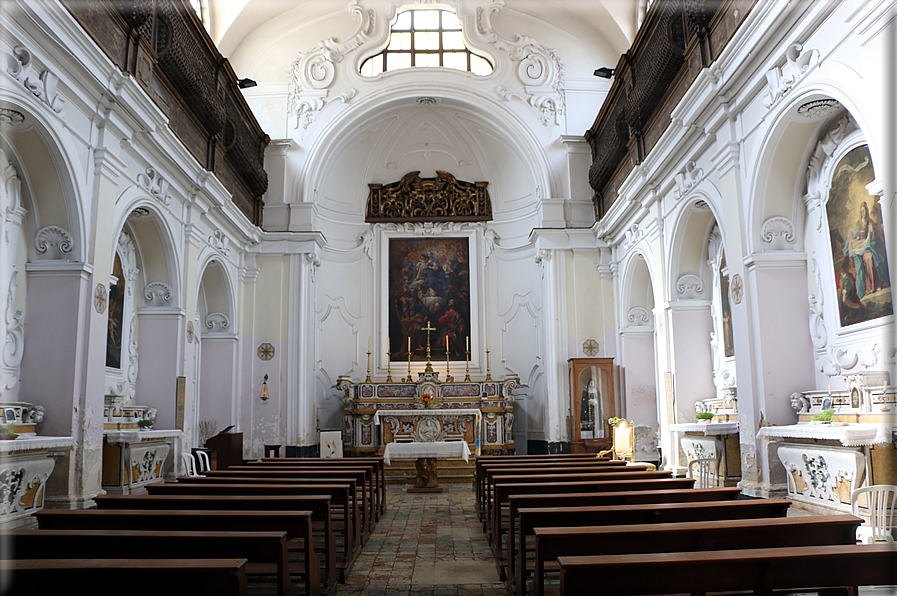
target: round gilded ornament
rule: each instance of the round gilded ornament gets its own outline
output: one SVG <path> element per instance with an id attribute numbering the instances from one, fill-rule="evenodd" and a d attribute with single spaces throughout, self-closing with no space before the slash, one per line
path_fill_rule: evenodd
<path id="1" fill-rule="evenodd" d="M 732 302 L 736 304 L 740 304 L 742 300 L 744 288 L 743 287 L 743 282 L 742 278 L 739 274 L 735 274 L 732 279 L 730 288 L 731 298 Z"/>
<path id="2" fill-rule="evenodd" d="M 192 343 L 195 337 L 195 333 L 193 321 L 187 321 L 186 334 L 188 343 Z"/>
<path id="3" fill-rule="evenodd" d="M 101 283 L 97 284 L 94 296 L 94 305 L 96 310 L 99 314 L 103 314 L 106 309 L 108 298 L 108 292 L 104 284 Z"/>
<path id="4" fill-rule="evenodd" d="M 583 343 L 582 347 L 584 354 L 590 357 L 593 357 L 597 355 L 599 351 L 599 345 L 597 341 L 593 339 L 588 339 Z"/>
<path id="5" fill-rule="evenodd" d="M 263 343 L 258 347 L 257 354 L 260 359 L 264 361 L 269 361 L 274 357 L 275 353 L 275 347 L 270 343 Z"/>

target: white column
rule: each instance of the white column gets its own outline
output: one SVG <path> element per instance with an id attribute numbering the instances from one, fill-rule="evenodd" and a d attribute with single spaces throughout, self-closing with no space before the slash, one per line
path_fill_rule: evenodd
<path id="1" fill-rule="evenodd" d="M 288 368 L 287 395 L 287 444 L 304 447 L 313 445 L 317 442 L 315 408 L 315 380 L 314 361 L 315 355 L 314 332 L 314 294 L 315 272 L 322 262 L 314 251 L 290 255 L 290 274 L 292 290 L 289 297 L 289 323 L 288 346 L 289 358 L 293 365 Z"/>
<path id="2" fill-rule="evenodd" d="M 541 266 L 544 321 L 545 333 L 544 337 L 546 406 L 545 430 L 550 452 L 561 448 L 559 444 L 570 440 L 568 427 L 569 393 L 567 377 L 568 337 L 567 329 L 566 284 L 564 254 L 563 250 L 539 249 L 535 262 Z"/>

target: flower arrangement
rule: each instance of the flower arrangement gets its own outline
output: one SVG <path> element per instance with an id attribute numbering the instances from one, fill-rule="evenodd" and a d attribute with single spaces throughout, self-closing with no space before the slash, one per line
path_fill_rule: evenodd
<path id="1" fill-rule="evenodd" d="M 610 426 L 615 426 L 621 419 L 622 418 L 616 417 L 612 417 L 607 420 L 607 421 Z"/>
<path id="2" fill-rule="evenodd" d="M 5 440 L 10 440 L 15 439 L 18 435 L 15 426 L 11 424 L 0 425 L 0 439 Z"/>
<path id="3" fill-rule="evenodd" d="M 423 404 L 425 409 L 429 409 L 434 400 L 434 396 L 431 394 L 426 394 L 422 395 L 421 400 Z"/>
<path id="4" fill-rule="evenodd" d="M 699 412 L 694 415 L 695 420 L 700 421 L 705 420 L 710 421 L 714 416 L 714 412 Z"/>

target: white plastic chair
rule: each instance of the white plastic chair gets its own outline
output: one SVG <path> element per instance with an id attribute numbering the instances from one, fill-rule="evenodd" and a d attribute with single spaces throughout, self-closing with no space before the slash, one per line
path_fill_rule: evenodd
<path id="1" fill-rule="evenodd" d="M 184 470 L 187 476 L 199 476 L 199 475 L 196 469 L 196 463 L 194 458 L 192 454 L 188 453 L 182 453 L 182 459 L 184 466 Z"/>
<path id="2" fill-rule="evenodd" d="M 688 461 L 688 478 L 695 478 L 695 488 L 709 488 L 717 486 L 717 476 L 716 471 L 717 463 L 714 458 L 701 458 Z"/>
<path id="3" fill-rule="evenodd" d="M 864 517 L 859 512 L 858 500 L 861 495 L 866 495 L 866 506 L 869 516 L 869 525 L 863 525 L 857 528 L 857 541 L 863 543 L 870 544 L 878 542 L 895 543 L 892 533 L 895 508 L 897 504 L 897 485 L 875 485 L 854 490 L 851 494 L 851 508 L 853 515 Z"/>
<path id="4" fill-rule="evenodd" d="M 209 454 L 204 451 L 196 451 L 195 455 L 198 460 L 198 465 L 200 476 L 211 469 Z"/>

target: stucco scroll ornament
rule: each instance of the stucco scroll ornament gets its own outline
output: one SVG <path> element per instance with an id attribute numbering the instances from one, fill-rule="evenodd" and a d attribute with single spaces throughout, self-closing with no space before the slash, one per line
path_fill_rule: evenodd
<path id="1" fill-rule="evenodd" d="M 374 234 L 372 230 L 368 229 L 362 234 L 359 239 L 361 243 L 360 245 L 362 249 L 369 259 L 373 260 L 372 254 L 374 238 Z"/>
<path id="2" fill-rule="evenodd" d="M 0 391 L 4 391 L 18 385 L 18 368 L 23 356 L 24 341 L 23 312 L 15 308 L 15 299 L 17 284 L 17 272 L 14 266 L 10 277 L 5 314 L 5 337 L 2 352 L 2 379 L 0 379 Z"/>
<path id="3" fill-rule="evenodd" d="M 144 297 L 148 305 L 160 305 L 163 303 L 170 303 L 172 300 L 172 292 L 170 286 L 162 282 L 152 282 L 146 286 L 144 293 Z"/>
<path id="4" fill-rule="evenodd" d="M 364 10 L 356 0 L 349 2 L 349 10 L 359 21 L 358 29 L 352 37 L 341 43 L 335 37 L 321 41 L 311 50 L 301 55 L 291 64 L 289 72 L 289 90 L 288 109 L 290 114 L 296 117 L 295 129 L 302 125 L 303 129 L 307 129 L 323 106 L 334 99 L 339 99 L 346 103 L 355 97 L 357 93 L 356 89 L 329 99 L 329 89 L 333 83 L 336 75 L 336 64 L 342 62 L 343 58 L 360 47 L 373 34 L 376 12 L 372 9 Z"/>
<path id="5" fill-rule="evenodd" d="M 761 230 L 761 241 L 765 244 L 769 244 L 771 249 L 777 249 L 790 248 L 785 244 L 794 245 L 796 238 L 794 225 L 789 218 L 781 216 L 768 218 L 763 224 Z"/>
<path id="6" fill-rule="evenodd" d="M 809 304 L 809 328 L 813 345 L 816 350 L 824 348 L 827 343 L 828 339 L 827 329 L 825 323 L 823 307 L 824 300 L 823 283 L 819 266 L 815 258 L 811 260 L 816 280 L 816 292 L 808 296 Z"/>
<path id="7" fill-rule="evenodd" d="M 535 259 L 536 264 L 540 266 L 541 274 L 541 278 L 544 279 L 546 270 L 548 263 L 551 259 L 552 255 L 550 250 L 546 249 L 540 249 Z"/>
<path id="8" fill-rule="evenodd" d="M 632 324 L 629 326 L 647 326 L 650 320 L 648 310 L 642 307 L 637 306 L 630 309 L 627 314 L 627 320 Z"/>
<path id="9" fill-rule="evenodd" d="M 224 313 L 216 312 L 207 315 L 205 319 L 205 327 L 212 332 L 223 333 L 229 328 L 229 318 Z"/>
<path id="10" fill-rule="evenodd" d="M 494 250 L 498 244 L 500 237 L 496 231 L 491 229 L 487 229 L 484 234 L 484 240 L 485 258 L 489 258 Z"/>
<path id="11" fill-rule="evenodd" d="M 228 255 L 230 250 L 228 246 L 229 240 L 227 236 L 220 230 L 214 230 L 212 234 L 208 239 L 208 244 L 213 248 L 217 250 L 226 256 Z"/>
<path id="12" fill-rule="evenodd" d="M 167 206 L 170 202 L 170 197 L 168 194 L 169 182 L 152 167 L 147 167 L 144 173 L 138 174 L 137 179 L 138 184 L 148 192 L 152 196 Z"/>
<path id="13" fill-rule="evenodd" d="M 313 253 L 306 253 L 305 255 L 307 260 L 309 264 L 310 274 L 310 280 L 313 284 L 315 282 L 317 269 L 321 266 L 322 262 L 319 256 Z"/>
<path id="14" fill-rule="evenodd" d="M 8 67 L 7 72 L 24 85 L 26 89 L 49 106 L 55 113 L 62 113 L 67 101 L 59 94 L 58 89 L 59 78 L 48 70 L 39 71 L 34 64 L 32 52 L 20 44 L 13 49 L 14 62 Z"/>
<path id="15" fill-rule="evenodd" d="M 818 50 L 803 51 L 803 46 L 799 43 L 794 43 L 787 48 L 784 55 L 785 61 L 783 66 L 770 69 L 766 74 L 768 89 L 767 95 L 763 100 L 764 107 L 769 108 L 790 89 L 813 67 L 819 63 L 820 55 Z"/>
<path id="16" fill-rule="evenodd" d="M 684 170 L 675 175 L 675 182 L 677 186 L 677 198 L 681 198 L 687 194 L 689 190 L 693 188 L 704 177 L 704 172 L 702 168 L 698 168 L 693 160 L 686 163 Z"/>
<path id="17" fill-rule="evenodd" d="M 676 288 L 678 293 L 682 295 L 686 298 L 698 298 L 703 290 L 703 282 L 699 276 L 691 274 L 687 274 L 682 276 L 678 279 Z"/>
<path id="18" fill-rule="evenodd" d="M 512 39 L 506 38 L 497 33 L 492 23 L 492 18 L 503 9 L 505 4 L 503 0 L 495 0 L 489 7 L 477 9 L 477 32 L 493 47 L 506 53 L 512 62 L 517 62 L 517 76 L 523 88 L 521 93 L 499 86 L 496 93 L 509 102 L 514 96 L 524 101 L 539 112 L 542 124 L 548 126 L 553 118 L 556 125 L 559 117 L 565 113 L 565 100 L 563 64 L 555 51 L 542 45 L 535 39 L 524 36 L 516 36 Z"/>
<path id="19" fill-rule="evenodd" d="M 136 391 L 136 382 L 138 374 L 138 342 L 136 338 L 136 330 L 137 318 L 136 313 L 132 315 L 129 327 L 129 336 L 131 339 L 128 350 L 128 366 L 126 379 L 128 384 L 127 394 L 129 401 L 134 398 Z"/>
<path id="20" fill-rule="evenodd" d="M 68 231 L 61 227 L 52 225 L 43 227 L 36 235 L 35 242 L 37 252 L 52 260 L 59 260 L 63 259 L 73 251 L 73 240 Z"/>

